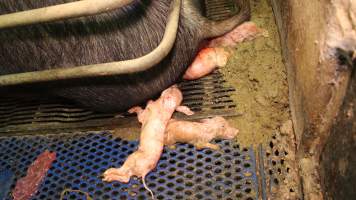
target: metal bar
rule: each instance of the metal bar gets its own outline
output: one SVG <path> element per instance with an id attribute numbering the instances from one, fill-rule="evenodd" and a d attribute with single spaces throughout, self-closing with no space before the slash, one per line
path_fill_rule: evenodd
<path id="1" fill-rule="evenodd" d="M 93 77 L 113 75 L 126 74 L 138 72 L 146 70 L 159 63 L 164 57 L 168 55 L 174 44 L 176 37 L 178 26 L 180 9 L 181 5 L 181 0 L 174 0 L 171 5 L 170 12 L 162 41 L 161 42 L 158 47 L 148 54 L 144 56 L 135 59 L 115 62 L 90 65 L 68 68 L 47 70 L 6 75 L 0 76 L 0 86 L 6 86 L 30 83 L 60 80 L 89 77 Z"/>
<path id="2" fill-rule="evenodd" d="M 93 15 L 103 13 L 115 9 L 122 7 L 134 1 L 135 0 L 82 0 L 80 1 L 68 3 L 52 6 L 30 10 L 8 14 L 0 15 L 0 29 L 26 25 L 47 22 L 66 19 L 85 16 Z"/>
<path id="3" fill-rule="evenodd" d="M 266 183 L 264 162 L 264 151 L 262 145 L 263 144 L 259 144 L 258 149 L 258 153 L 259 171 L 259 175 L 261 183 L 260 186 L 260 191 L 261 189 L 260 195 L 262 200 L 266 200 L 267 199 L 266 188 Z"/>

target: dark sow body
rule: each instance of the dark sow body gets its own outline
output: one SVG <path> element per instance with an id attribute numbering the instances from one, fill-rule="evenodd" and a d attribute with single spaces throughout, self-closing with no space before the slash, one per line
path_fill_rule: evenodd
<path id="1" fill-rule="evenodd" d="M 7 74 L 48 69 L 69 67 L 124 60 L 136 58 L 145 55 L 157 47 L 163 36 L 171 0 L 143 0 L 104 14 L 61 21 L 0 30 L 0 74 Z M 68 98 L 94 110 L 103 111 L 121 111 L 138 104 L 142 103 L 158 94 L 164 89 L 173 84 L 180 78 L 196 54 L 200 44 L 204 39 L 222 34 L 249 18 L 249 12 L 247 0 L 243 0 L 241 4 L 242 10 L 239 15 L 223 22 L 212 22 L 201 16 L 200 7 L 197 0 L 183 0 L 177 38 L 174 46 L 169 55 L 157 65 L 146 71 L 134 74 L 109 77 L 78 79 L 32 85 L 37 90 L 52 95 Z M 68 2 L 60 0 L 34 0 L 24 1 L 2 0 L 0 4 L 0 14 L 4 14 L 19 11 L 26 10 Z"/>

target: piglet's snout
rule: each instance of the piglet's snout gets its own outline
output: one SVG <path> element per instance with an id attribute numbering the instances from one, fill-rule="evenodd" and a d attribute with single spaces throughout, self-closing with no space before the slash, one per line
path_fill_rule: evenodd
<path id="1" fill-rule="evenodd" d="M 220 135 L 220 138 L 225 139 L 231 139 L 235 138 L 239 131 L 239 130 L 229 125 L 229 123 L 223 118 L 218 118 L 219 122 L 221 126 L 218 135 Z"/>
<path id="2" fill-rule="evenodd" d="M 239 131 L 238 129 L 231 127 L 226 127 L 226 129 L 223 135 L 224 138 L 222 139 L 232 139 L 236 137 Z"/>

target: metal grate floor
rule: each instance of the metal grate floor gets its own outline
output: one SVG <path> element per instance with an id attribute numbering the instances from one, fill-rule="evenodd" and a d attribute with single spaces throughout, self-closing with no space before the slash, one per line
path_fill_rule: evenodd
<path id="1" fill-rule="evenodd" d="M 150 199 L 150 194 L 144 189 L 140 180 L 132 179 L 128 185 L 117 182 L 111 183 L 102 182 L 100 176 L 108 167 L 118 167 L 122 165 L 128 155 L 134 151 L 137 145 L 136 141 L 126 141 L 118 138 L 114 139 L 109 133 L 104 133 L 68 134 L 62 134 L 42 136 L 13 136 L 0 138 L 0 170 L 10 169 L 14 172 L 16 180 L 25 175 L 27 168 L 41 152 L 47 149 L 57 153 L 57 159 L 52 166 L 43 182 L 40 186 L 39 191 L 33 199 L 54 199 L 58 200 L 62 191 L 66 188 L 87 192 L 94 199 Z M 154 192 L 157 199 L 239 199 L 252 200 L 258 198 L 258 191 L 255 156 L 252 149 L 240 149 L 239 145 L 229 141 L 222 141 L 218 140 L 215 142 L 222 147 L 220 151 L 215 151 L 207 149 L 198 151 L 193 146 L 185 144 L 178 145 L 176 149 L 165 149 L 156 169 L 146 177 L 146 183 Z M 83 194 L 67 192 L 64 199 L 86 199 Z M 11 199 L 10 194 L 7 199 Z"/>
<path id="2" fill-rule="evenodd" d="M 102 114 L 80 108 L 68 102 L 50 99 L 24 99 L 2 98 L 0 102 L 0 172 L 9 169 L 15 174 L 15 179 L 10 181 L 13 189 L 16 180 L 24 176 L 28 167 L 38 155 L 47 149 L 57 153 L 57 159 L 52 166 L 33 200 L 54 199 L 58 200 L 63 190 L 68 189 L 78 190 L 88 193 L 92 199 L 150 199 L 150 194 L 144 189 L 140 180 L 134 178 L 127 184 L 101 182 L 101 174 L 109 167 L 120 167 L 126 159 L 136 148 L 138 142 L 115 138 L 107 131 L 89 132 L 99 127 L 103 130 L 111 130 L 115 128 L 125 128 L 139 125 L 131 123 L 137 121 L 136 116 L 131 116 L 126 113 L 116 114 Z M 198 151 L 192 145 L 184 144 L 177 145 L 176 149 L 165 149 L 156 169 L 146 177 L 146 183 L 154 191 L 156 199 L 219 199 L 228 200 L 239 199 L 248 200 L 272 198 L 276 189 L 283 185 L 286 180 L 294 179 L 290 173 L 295 166 L 290 164 L 291 150 L 282 146 L 280 138 L 275 135 L 267 145 L 261 145 L 258 150 L 242 148 L 233 141 L 227 141 L 215 140 L 221 147 L 220 152 L 207 149 Z M 216 71 L 210 75 L 198 80 L 181 82 L 179 86 L 183 93 L 184 99 L 183 104 L 189 107 L 197 113 L 191 117 L 175 113 L 174 118 L 181 118 L 196 119 L 216 116 L 231 116 L 238 115 L 235 110 L 236 105 L 231 98 L 234 88 L 225 85 L 225 80 L 220 72 Z M 85 194 L 73 192 L 66 192 L 64 198 L 69 200 L 86 199 Z M 298 186 L 287 186 L 288 193 L 298 193 Z M 6 199 L 12 199 L 10 193 Z"/>
<path id="3" fill-rule="evenodd" d="M 235 15 L 239 12 L 239 9 L 234 0 L 205 0 L 206 9 L 205 10 L 205 14 L 209 19 L 217 21 L 224 20 Z"/>
<path id="4" fill-rule="evenodd" d="M 295 156 L 293 142 L 288 135 L 284 135 L 277 131 L 278 132 L 273 133 L 272 137 L 268 144 L 264 145 L 265 146 L 260 145 L 258 151 L 259 162 L 260 174 L 261 175 L 260 180 L 262 181 L 261 190 L 262 195 L 263 199 L 274 199 L 278 193 L 283 193 L 285 199 L 301 199 L 301 190 L 299 182 L 297 173 L 298 169 Z"/>
<path id="5" fill-rule="evenodd" d="M 39 99 L 2 97 L 0 100 L 0 135 L 8 134 L 9 135 L 33 132 L 47 132 L 52 133 L 56 130 L 81 130 L 88 128 L 91 130 L 96 127 L 101 127 L 105 130 L 111 129 L 112 126 L 119 127 L 123 124 L 127 124 L 132 121 L 132 116 L 127 113 L 97 113 L 77 106 L 70 102 L 57 99 Z M 238 115 L 235 110 L 236 105 L 231 98 L 232 93 L 236 90 L 234 88 L 226 85 L 222 74 L 216 71 L 209 75 L 198 80 L 181 82 L 179 86 L 182 91 L 184 98 L 183 104 L 191 108 L 196 114 L 192 116 L 186 116 L 176 112 L 174 117 L 180 119 L 196 119 L 205 118 L 213 116 L 231 116 Z"/>

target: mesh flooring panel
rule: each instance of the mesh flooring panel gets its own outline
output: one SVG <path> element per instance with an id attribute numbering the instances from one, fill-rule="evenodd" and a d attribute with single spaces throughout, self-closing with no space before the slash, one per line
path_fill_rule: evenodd
<path id="1" fill-rule="evenodd" d="M 134 151 L 137 145 L 137 141 L 126 141 L 118 138 L 114 139 L 106 132 L 99 134 L 95 133 L 83 134 L 67 134 L 40 136 L 0 137 L 0 170 L 10 169 L 16 174 L 16 180 L 25 175 L 27 168 L 41 152 L 47 149 L 57 152 L 57 159 L 53 164 L 37 193 L 33 199 L 59 199 L 62 191 L 66 188 L 88 192 L 93 199 L 150 199 L 150 195 L 143 187 L 141 180 L 132 179 L 129 184 L 123 184 L 118 182 L 108 183 L 101 181 L 101 175 L 108 167 L 118 167 L 122 165 L 128 155 Z M 178 145 L 176 149 L 165 149 L 156 169 L 146 177 L 146 183 L 154 192 L 157 199 L 237 199 L 252 200 L 258 197 L 255 156 L 252 149 L 240 149 L 239 145 L 229 141 L 215 140 L 222 148 L 218 151 L 207 149 L 198 151 L 191 145 L 184 144 Z M 84 195 L 68 192 L 63 199 L 85 199 Z M 9 195 L 7 199 L 11 199 Z"/>
<path id="2" fill-rule="evenodd" d="M 287 194 L 289 199 L 301 199 L 298 198 L 300 190 L 299 186 L 300 186 L 296 176 L 297 172 L 297 164 L 295 160 L 293 146 L 287 142 L 290 142 L 290 138 L 286 135 L 282 135 L 278 131 L 272 135 L 271 139 L 265 146 L 265 148 L 260 147 L 258 151 L 263 160 L 260 164 L 262 164 L 264 169 L 264 173 L 262 177 L 263 179 L 263 184 L 261 188 L 263 189 L 262 194 L 265 198 L 273 199 L 276 194 L 278 190 L 283 190 L 282 191 L 287 199 Z"/>

